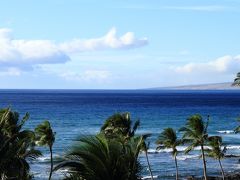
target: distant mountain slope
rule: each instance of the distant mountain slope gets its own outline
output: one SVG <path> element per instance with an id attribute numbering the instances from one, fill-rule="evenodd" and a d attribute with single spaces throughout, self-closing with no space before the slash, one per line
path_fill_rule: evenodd
<path id="1" fill-rule="evenodd" d="M 240 90 L 240 87 L 232 86 L 232 83 L 228 82 L 224 83 L 220 83 L 208 84 L 192 85 L 188 85 L 172 87 L 167 87 L 159 88 L 161 87 L 155 88 L 151 88 L 151 90 L 165 89 L 178 90 Z"/>

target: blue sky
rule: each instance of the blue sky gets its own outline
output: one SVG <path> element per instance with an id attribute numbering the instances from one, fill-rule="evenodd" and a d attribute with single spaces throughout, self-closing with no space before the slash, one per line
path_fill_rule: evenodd
<path id="1" fill-rule="evenodd" d="M 0 11 L 0 88 L 73 89 L 128 89 L 183 85 L 222 82 L 231 82 L 240 68 L 240 22 L 240 0 L 186 0 L 182 1 L 176 0 L 123 0 L 119 1 L 105 0 L 46 0 L 36 1 L 24 0 L 20 1 L 9 0 L 1 2 Z"/>

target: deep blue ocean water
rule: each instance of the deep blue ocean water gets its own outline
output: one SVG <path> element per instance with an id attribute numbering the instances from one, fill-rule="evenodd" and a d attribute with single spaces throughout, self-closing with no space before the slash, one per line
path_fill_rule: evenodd
<path id="1" fill-rule="evenodd" d="M 227 146 L 227 154 L 231 154 L 240 155 L 240 135 L 231 132 L 238 124 L 237 117 L 240 117 L 240 91 L 171 91 L 131 90 L 0 90 L 0 107 L 6 107 L 10 106 L 13 110 L 17 111 L 23 116 L 26 111 L 30 113 L 31 118 L 26 124 L 25 128 L 33 129 L 37 125 L 47 118 L 50 121 L 56 134 L 56 140 L 54 146 L 54 157 L 61 157 L 79 135 L 96 134 L 99 130 L 105 119 L 114 113 L 119 112 L 131 112 L 132 121 L 139 118 L 141 121 L 141 126 L 137 133 L 151 133 L 149 156 L 153 171 L 153 174 L 161 179 L 174 179 L 175 168 L 173 158 L 172 160 L 170 150 L 155 151 L 155 147 L 154 143 L 159 133 L 166 127 L 172 127 L 177 129 L 183 126 L 189 116 L 198 113 L 205 118 L 209 115 L 211 119 L 209 127 L 209 134 L 214 135 L 222 135 L 224 142 Z M 197 148 L 196 150 L 187 155 L 180 153 L 178 157 L 180 174 L 183 177 L 190 175 L 202 176 L 202 167 L 201 160 L 198 156 L 199 152 Z M 49 162 L 49 154 L 47 148 L 43 148 L 44 155 L 31 165 L 32 170 L 35 174 L 36 179 L 46 179 L 48 174 Z M 231 172 L 240 169 L 239 158 L 224 158 L 223 165 L 226 172 Z M 208 173 L 212 175 L 220 175 L 219 167 L 216 161 L 209 158 L 207 159 Z M 141 154 L 140 159 L 143 164 L 143 176 L 148 176 L 145 158 Z M 53 177 L 59 179 L 59 174 L 54 174 Z M 186 146 L 181 146 L 178 150 L 184 150 Z"/>

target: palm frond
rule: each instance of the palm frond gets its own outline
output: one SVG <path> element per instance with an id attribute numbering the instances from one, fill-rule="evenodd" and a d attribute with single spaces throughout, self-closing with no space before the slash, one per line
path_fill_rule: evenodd
<path id="1" fill-rule="evenodd" d="M 132 180 L 139 179 L 138 173 L 140 168 L 138 164 L 137 156 L 140 149 L 140 144 L 139 144 L 141 137 L 130 138 L 128 142 L 123 144 L 115 139 L 111 140 L 102 135 L 98 135 L 96 136 L 87 136 L 81 137 L 72 149 L 65 156 L 66 160 L 61 163 L 53 169 L 56 170 L 66 168 L 70 170 L 68 176 L 68 178 L 74 177 L 78 178 L 87 179 L 96 179 L 96 177 L 100 180 L 107 180 L 116 179 L 123 180 L 127 179 Z"/>

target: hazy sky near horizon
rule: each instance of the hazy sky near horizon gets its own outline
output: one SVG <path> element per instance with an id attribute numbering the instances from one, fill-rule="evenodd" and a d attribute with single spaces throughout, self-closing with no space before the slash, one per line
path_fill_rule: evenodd
<path id="1" fill-rule="evenodd" d="M 43 0 L 39 1 L 29 0 L 9 0 L 1 2 L 0 11 L 0 88 L 29 88 L 46 89 L 50 88 L 59 89 L 128 89 L 196 84 L 224 82 L 229 82 L 233 80 L 236 74 L 240 69 L 240 0 L 186 0 L 182 1 L 176 0 L 101 0 Z"/>

